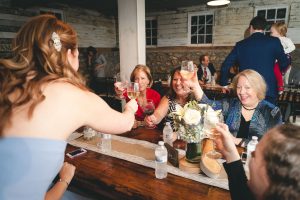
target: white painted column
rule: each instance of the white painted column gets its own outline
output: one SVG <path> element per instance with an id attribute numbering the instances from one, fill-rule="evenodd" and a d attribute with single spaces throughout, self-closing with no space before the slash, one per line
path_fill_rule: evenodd
<path id="1" fill-rule="evenodd" d="M 118 0 L 118 9 L 119 31 L 119 41 L 120 63 L 120 74 L 122 80 L 129 80 L 132 71 L 137 64 L 146 64 L 145 34 L 145 0 Z"/>

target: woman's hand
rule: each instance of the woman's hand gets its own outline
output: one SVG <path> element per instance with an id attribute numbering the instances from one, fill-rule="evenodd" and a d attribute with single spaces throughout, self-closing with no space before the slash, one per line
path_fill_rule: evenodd
<path id="1" fill-rule="evenodd" d="M 215 142 L 217 147 L 224 157 L 226 159 L 227 163 L 229 163 L 240 159 L 240 157 L 233 140 L 232 135 L 229 131 L 227 125 L 222 123 L 218 123 L 216 127 L 216 129 L 221 135 L 215 139 Z"/>
<path id="2" fill-rule="evenodd" d="M 114 84 L 114 88 L 116 93 L 119 97 L 123 95 L 125 88 L 123 87 L 123 83 L 121 82 L 115 82 Z"/>
<path id="3" fill-rule="evenodd" d="M 147 127 L 153 127 L 157 124 L 155 124 L 156 118 L 154 115 L 149 115 L 151 116 L 146 116 L 144 119 L 144 121 Z"/>
<path id="4" fill-rule="evenodd" d="M 186 79 L 183 81 L 185 86 L 189 88 L 193 92 L 196 99 L 196 100 L 200 101 L 202 99 L 204 91 L 203 93 L 203 91 L 199 83 L 197 74 L 198 68 L 196 67 L 194 71 L 194 74 L 191 79 L 188 80 Z"/>
<path id="5" fill-rule="evenodd" d="M 183 81 L 184 86 L 189 88 L 193 90 L 193 88 L 197 87 L 199 85 L 197 73 L 198 70 L 196 66 L 195 69 L 193 73 L 194 73 L 192 77 L 189 79 L 182 78 L 184 79 L 182 79 Z"/>
<path id="6" fill-rule="evenodd" d="M 130 110 L 134 113 L 137 111 L 138 107 L 137 101 L 134 99 L 133 99 L 126 103 L 125 107 L 124 105 L 124 110 Z"/>

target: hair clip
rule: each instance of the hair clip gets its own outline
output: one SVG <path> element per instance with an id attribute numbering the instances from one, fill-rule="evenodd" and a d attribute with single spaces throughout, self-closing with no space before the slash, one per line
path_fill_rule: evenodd
<path id="1" fill-rule="evenodd" d="M 61 51 L 62 46 L 59 35 L 55 32 L 53 32 L 51 38 L 53 40 L 54 44 L 54 48 L 59 52 Z"/>

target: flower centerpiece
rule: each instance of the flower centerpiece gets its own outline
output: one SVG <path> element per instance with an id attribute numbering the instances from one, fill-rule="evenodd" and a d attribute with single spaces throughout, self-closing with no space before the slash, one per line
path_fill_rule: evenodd
<path id="1" fill-rule="evenodd" d="M 180 138 L 187 142 L 186 155 L 186 160 L 190 162 L 199 162 L 200 160 L 202 146 L 201 143 L 204 136 L 203 128 L 204 116 L 205 110 L 207 109 L 207 105 L 203 104 L 199 104 L 195 101 L 190 101 L 183 107 L 176 105 L 176 111 L 171 113 L 170 114 L 174 121 L 174 127 L 178 134 L 179 134 Z"/>

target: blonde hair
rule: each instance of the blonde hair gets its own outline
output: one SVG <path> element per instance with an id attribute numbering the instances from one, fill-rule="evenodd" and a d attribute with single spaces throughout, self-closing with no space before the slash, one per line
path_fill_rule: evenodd
<path id="1" fill-rule="evenodd" d="M 282 36 L 286 37 L 287 29 L 287 25 L 283 22 L 277 22 L 273 24 L 272 27 L 275 28 L 278 33 Z"/>
<path id="2" fill-rule="evenodd" d="M 131 74 L 130 78 L 131 82 L 134 82 L 135 78 L 136 75 L 138 71 L 142 71 L 146 74 L 148 79 L 149 79 L 149 87 L 151 87 L 153 83 L 153 80 L 149 67 L 148 67 L 145 65 L 138 64 L 138 66 L 137 64 Z"/>
<path id="3" fill-rule="evenodd" d="M 12 49 L 13 55 L 11 59 L 0 59 L 0 114 L 1 118 L 0 123 L 0 136 L 5 126 L 10 125 L 10 119 L 14 108 L 21 106 L 27 103 L 31 102 L 28 113 L 28 117 L 31 117 L 36 106 L 45 99 L 41 89 L 42 85 L 48 82 L 58 80 L 67 82 L 76 86 L 84 90 L 87 90 L 81 77 L 72 67 L 67 58 L 67 50 L 77 51 L 77 34 L 71 26 L 59 20 L 54 15 L 40 15 L 33 18 L 23 25 L 17 34 L 13 42 Z M 58 36 L 61 44 L 61 50 L 54 45 L 54 40 L 51 35 L 55 32 Z M 13 93 L 17 97 L 11 98 Z"/>
<path id="4" fill-rule="evenodd" d="M 243 76 L 247 79 L 250 84 L 254 89 L 256 92 L 257 96 L 259 100 L 263 100 L 265 98 L 267 87 L 266 83 L 263 77 L 257 72 L 253 70 L 249 69 L 242 71 L 235 76 L 233 80 L 233 87 L 235 92 L 237 91 L 237 87 L 238 81 L 241 76 Z"/>

